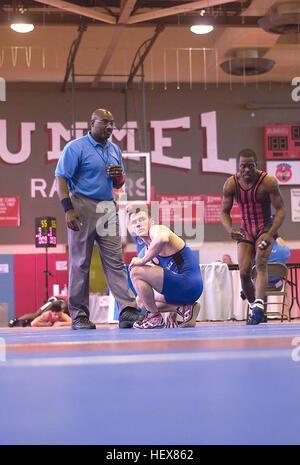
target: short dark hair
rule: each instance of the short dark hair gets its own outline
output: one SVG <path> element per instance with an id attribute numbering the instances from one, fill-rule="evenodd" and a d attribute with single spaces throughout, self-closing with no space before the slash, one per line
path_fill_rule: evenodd
<path id="1" fill-rule="evenodd" d="M 256 154 L 252 149 L 248 148 L 241 150 L 238 155 L 238 159 L 239 161 L 241 157 L 246 158 L 253 158 L 257 163 L 257 158 Z"/>
<path id="2" fill-rule="evenodd" d="M 147 217 L 151 218 L 151 212 L 149 208 L 147 207 L 136 207 L 138 208 L 134 208 L 128 211 L 129 218 L 129 220 L 132 214 L 136 214 L 140 212 L 144 212 L 149 216 Z"/>
<path id="3" fill-rule="evenodd" d="M 56 312 L 61 312 L 62 310 L 62 302 L 58 301 L 57 302 L 53 302 L 51 307 L 51 311 Z"/>

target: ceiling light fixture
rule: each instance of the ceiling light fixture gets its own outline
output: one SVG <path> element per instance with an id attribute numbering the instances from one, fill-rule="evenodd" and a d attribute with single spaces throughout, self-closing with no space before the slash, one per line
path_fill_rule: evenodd
<path id="1" fill-rule="evenodd" d="M 20 33 L 26 33 L 30 32 L 34 29 L 34 25 L 30 20 L 27 14 L 27 9 L 25 8 L 19 8 L 17 13 L 13 18 L 10 26 L 13 31 Z"/>
<path id="2" fill-rule="evenodd" d="M 212 31 L 215 28 L 211 25 L 194 25 L 190 27 L 190 31 L 196 34 L 206 34 Z"/>
<path id="3" fill-rule="evenodd" d="M 26 33 L 30 32 L 34 29 L 34 25 L 30 23 L 12 23 L 10 26 L 13 31 L 20 33 Z"/>

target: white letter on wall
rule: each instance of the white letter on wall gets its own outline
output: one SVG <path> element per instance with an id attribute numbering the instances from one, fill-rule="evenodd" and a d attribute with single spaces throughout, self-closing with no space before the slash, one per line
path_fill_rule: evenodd
<path id="1" fill-rule="evenodd" d="M 47 153 L 47 160 L 50 161 L 54 160 L 58 160 L 61 154 L 62 149 L 61 144 L 61 138 L 67 142 L 71 140 L 71 135 L 70 130 L 65 128 L 61 123 L 57 122 L 51 122 L 47 124 L 47 130 L 49 134 L 49 150 Z M 76 129 L 75 134 L 76 138 L 83 137 L 83 130 L 88 128 L 87 122 L 76 122 Z"/>
<path id="2" fill-rule="evenodd" d="M 127 141 L 126 152 L 136 152 L 135 145 L 135 131 L 137 128 L 137 122 L 133 121 L 129 121 L 123 125 L 121 129 L 114 129 L 113 133 L 113 137 L 119 142 L 120 141 L 125 137 L 127 137 Z"/>
<path id="3" fill-rule="evenodd" d="M 6 101 L 6 82 L 4 78 L 0 77 L 0 101 L 6 102 L 4 101 Z"/>
<path id="4" fill-rule="evenodd" d="M 228 160 L 223 160 L 218 158 L 217 138 L 216 115 L 216 111 L 201 114 L 201 126 L 206 128 L 207 150 L 207 157 L 202 159 L 202 172 L 208 172 L 232 174 L 236 172 L 236 158 L 231 158 Z"/>
<path id="5" fill-rule="evenodd" d="M 294 86 L 298 86 L 296 88 L 292 90 L 291 95 L 292 100 L 295 102 L 296 102 L 300 101 L 300 97 L 299 93 L 300 89 L 300 77 L 296 77 L 294 78 L 293 78 L 291 83 L 293 87 Z"/>
<path id="6" fill-rule="evenodd" d="M 171 147 L 172 143 L 171 138 L 167 137 L 163 137 L 163 129 L 177 129 L 181 128 L 188 129 L 190 128 L 190 117 L 184 117 L 175 119 L 162 121 L 151 121 L 150 126 L 152 128 L 154 128 L 154 149 L 151 153 L 151 159 L 153 163 L 185 169 L 191 169 L 191 157 L 176 158 L 165 156 L 163 153 L 163 147 Z"/>
<path id="7" fill-rule="evenodd" d="M 35 198 L 36 196 L 36 192 L 39 191 L 42 197 L 45 198 L 47 197 L 45 190 L 47 186 L 47 184 L 45 180 L 41 178 L 32 178 L 31 181 L 31 198 Z"/>
<path id="8" fill-rule="evenodd" d="M 21 123 L 21 131 L 19 143 L 20 150 L 16 153 L 12 153 L 8 150 L 7 145 L 7 127 L 6 120 L 0 120 L 0 156 L 5 163 L 12 164 L 19 164 L 27 160 L 30 155 L 31 151 L 31 132 L 35 130 L 35 123 Z"/>

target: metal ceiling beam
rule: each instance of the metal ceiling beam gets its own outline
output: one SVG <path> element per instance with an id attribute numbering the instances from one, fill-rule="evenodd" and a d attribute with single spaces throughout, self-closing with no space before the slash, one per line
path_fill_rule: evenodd
<path id="1" fill-rule="evenodd" d="M 97 87 L 101 79 L 101 75 L 103 75 L 106 68 L 111 59 L 112 56 L 118 44 L 120 38 L 124 30 L 126 24 L 135 5 L 136 0 L 126 0 L 122 3 L 120 16 L 117 23 L 121 25 L 116 28 L 110 43 L 107 48 L 105 55 L 96 73 L 96 75 L 91 85 L 92 89 L 93 88 Z"/>
<path id="2" fill-rule="evenodd" d="M 108 14 L 101 13 L 97 10 L 93 8 L 82 7 L 76 4 L 68 2 L 61 0 L 38 0 L 38 3 L 40 3 L 55 7 L 59 9 L 71 12 L 82 16 L 91 18 L 100 21 L 110 24 L 116 24 L 116 19 Z"/>
<path id="3" fill-rule="evenodd" d="M 178 19 L 176 16 L 165 18 L 164 20 L 158 19 L 154 19 L 145 23 L 137 24 L 133 27 L 147 27 L 163 23 L 167 27 L 185 27 L 193 25 L 211 25 L 215 27 L 228 28 L 243 28 L 248 27 L 261 29 L 257 21 L 262 17 L 260 16 L 252 16 L 242 17 L 238 15 L 236 16 L 216 16 L 206 15 L 197 17 L 194 15 L 184 15 Z"/>
<path id="4" fill-rule="evenodd" d="M 103 75 L 106 68 L 109 63 L 116 48 L 118 44 L 120 37 L 123 32 L 125 26 L 121 26 L 116 29 L 110 42 L 106 50 L 105 56 L 104 57 L 96 73 L 96 75 L 92 83 L 91 82 L 91 87 L 93 88 L 97 87 L 97 86 L 101 79 L 101 75 Z"/>
<path id="5" fill-rule="evenodd" d="M 145 59 L 157 38 L 160 33 L 164 30 L 164 25 L 160 24 L 156 28 L 155 32 L 152 38 L 144 42 L 136 54 L 135 58 L 139 56 L 139 60 L 137 64 L 134 66 L 134 61 L 133 63 L 130 71 L 130 75 L 126 86 L 129 87 L 139 69 L 143 64 Z M 139 55 L 139 50 L 144 46 L 146 47 L 142 55 Z"/>
<path id="6" fill-rule="evenodd" d="M 127 24 L 134 24 L 139 22 L 148 21 L 154 19 L 175 15 L 186 13 L 197 10 L 224 4 L 237 2 L 239 0 L 199 0 L 201 1 L 196 1 L 178 5 L 169 8 L 159 9 L 145 13 L 138 14 L 138 13 L 130 17 Z"/>
<path id="7" fill-rule="evenodd" d="M 82 37 L 83 33 L 86 31 L 87 27 L 86 23 L 81 23 L 78 29 L 78 35 L 76 39 L 73 42 L 71 46 L 68 58 L 66 71 L 64 80 L 62 86 L 61 91 L 64 92 L 71 72 L 74 65 L 75 60 L 76 56 Z"/>
<path id="8" fill-rule="evenodd" d="M 132 27 L 139 28 L 155 28 L 156 25 L 162 23 L 167 27 L 185 27 L 196 24 L 210 24 L 217 28 L 243 28 L 248 27 L 261 29 L 257 21 L 262 17 L 260 16 L 214 16 L 206 15 L 202 16 L 188 15 L 184 15 L 179 18 L 176 16 L 172 16 L 162 19 L 156 19 L 143 23 L 137 23 L 132 26 L 124 24 L 126 28 Z M 63 27 L 67 25 L 78 26 L 78 17 L 73 14 L 65 14 L 62 20 L 60 12 L 48 14 L 46 20 L 42 14 L 34 14 L 30 13 L 30 17 L 35 25 Z M 86 17 L 86 22 L 90 28 L 99 27 L 99 24 Z M 10 23 L 7 18 L 7 14 L 3 18 L 0 13 L 0 25 L 9 25 Z M 102 23 L 101 28 L 109 28 L 113 25 Z"/>

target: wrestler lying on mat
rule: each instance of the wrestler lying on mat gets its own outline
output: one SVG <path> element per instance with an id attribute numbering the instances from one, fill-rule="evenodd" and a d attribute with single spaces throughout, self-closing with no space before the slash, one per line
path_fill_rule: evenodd
<path id="1" fill-rule="evenodd" d="M 68 310 L 68 303 L 65 299 L 58 297 L 53 296 L 34 313 L 27 313 L 19 317 L 10 320 L 8 325 L 9 327 L 22 326 L 70 326 L 71 321 Z"/>
<path id="2" fill-rule="evenodd" d="M 134 328 L 147 329 L 169 327 L 188 327 L 195 326 L 200 307 L 197 301 L 202 293 L 203 287 L 200 267 L 194 254 L 190 248 L 186 246 L 184 241 L 164 225 L 155 225 L 148 209 L 137 208 L 130 212 L 130 220 L 134 233 L 146 243 L 147 250 L 143 258 L 134 257 L 129 265 L 130 277 L 137 294 L 137 305 L 146 312 L 144 321 L 134 323 Z M 161 312 L 170 312 L 165 322 Z M 177 314 L 182 318 L 182 322 L 177 322 Z"/>

